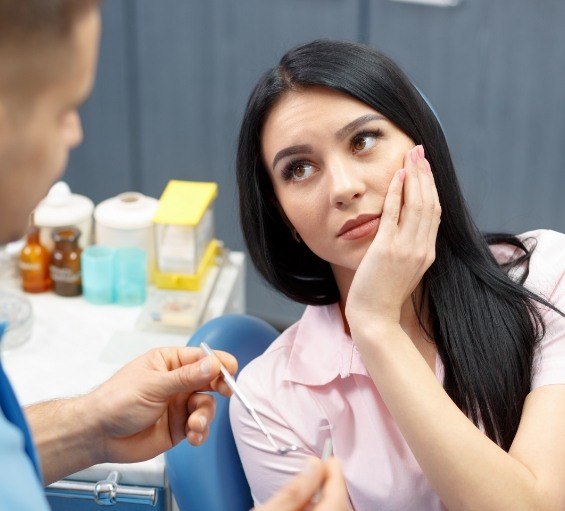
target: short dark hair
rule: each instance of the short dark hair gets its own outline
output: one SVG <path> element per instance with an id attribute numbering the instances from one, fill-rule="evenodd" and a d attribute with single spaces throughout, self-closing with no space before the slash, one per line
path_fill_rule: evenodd
<path id="1" fill-rule="evenodd" d="M 251 259 L 262 276 L 274 287 L 292 299 L 307 304 L 320 305 L 338 302 L 340 295 L 329 264 L 317 256 L 304 244 L 295 241 L 279 210 L 271 181 L 262 157 L 261 135 L 267 116 L 279 99 L 290 91 L 319 86 L 342 92 L 365 103 L 386 117 L 417 144 L 422 144 L 433 171 L 442 210 L 442 219 L 436 241 L 436 259 L 422 279 L 424 301 L 428 305 L 427 318 L 422 308 L 417 311 L 422 325 L 431 325 L 433 338 L 445 368 L 444 387 L 454 401 L 477 425 L 481 421 L 489 437 L 508 450 L 517 430 L 524 401 L 530 391 L 534 346 L 544 334 L 544 325 L 534 301 L 552 306 L 523 287 L 532 250 L 514 236 L 503 234 L 488 239 L 480 233 L 471 218 L 461 192 L 445 137 L 436 115 L 408 78 L 391 59 L 371 47 L 351 42 L 319 40 L 298 47 L 285 54 L 279 63 L 263 75 L 250 96 L 241 126 L 237 159 L 237 174 L 240 202 L 241 225 Z M 488 240 L 513 244 L 522 255 L 503 268 L 498 265 L 488 246 Z M 518 281 L 513 281 L 505 271 L 522 264 L 527 268 Z"/>
<path id="2" fill-rule="evenodd" d="M 57 72 L 56 65 L 43 62 L 56 52 L 65 47 L 65 42 L 71 37 L 74 26 L 84 16 L 100 5 L 102 0 L 0 0 L 0 87 L 3 92 L 14 92 L 25 98 L 26 94 L 40 90 L 51 75 Z"/>
<path id="3" fill-rule="evenodd" d="M 67 38 L 76 21 L 93 8 L 100 5 L 101 0 L 0 0 L 0 49 L 6 45 L 28 45 L 37 40 L 44 42 L 49 39 L 54 40 Z"/>

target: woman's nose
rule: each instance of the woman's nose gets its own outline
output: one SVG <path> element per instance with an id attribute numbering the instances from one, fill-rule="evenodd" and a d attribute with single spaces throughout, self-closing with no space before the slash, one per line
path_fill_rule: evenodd
<path id="1" fill-rule="evenodd" d="M 328 171 L 330 182 L 330 201 L 333 207 L 342 207 L 348 204 L 352 201 L 362 196 L 365 191 L 366 187 L 362 177 L 351 165 L 347 166 L 340 162 L 333 162 Z"/>

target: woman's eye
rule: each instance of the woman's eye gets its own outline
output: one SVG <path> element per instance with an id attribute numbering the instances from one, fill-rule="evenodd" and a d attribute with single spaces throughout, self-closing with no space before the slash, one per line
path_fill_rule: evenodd
<path id="1" fill-rule="evenodd" d="M 305 162 L 297 161 L 299 162 L 290 162 L 285 168 L 283 172 L 283 179 L 288 180 L 300 181 L 307 178 L 314 172 L 314 168 L 312 164 Z"/>
<path id="2" fill-rule="evenodd" d="M 369 150 L 374 147 L 379 137 L 379 133 L 361 133 L 354 137 L 351 143 L 352 151 L 355 153 L 361 153 Z"/>

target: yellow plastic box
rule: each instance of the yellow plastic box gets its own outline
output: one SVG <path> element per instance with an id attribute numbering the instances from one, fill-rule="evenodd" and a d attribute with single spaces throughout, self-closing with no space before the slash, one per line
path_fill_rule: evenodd
<path id="1" fill-rule="evenodd" d="M 199 290 L 208 271 L 215 261 L 219 248 L 219 243 L 214 237 L 214 225 L 213 204 L 217 194 L 217 184 L 212 182 L 198 182 L 171 180 L 166 187 L 160 199 L 158 208 L 154 217 L 156 252 L 154 278 L 155 285 L 160 288 L 170 289 Z"/>

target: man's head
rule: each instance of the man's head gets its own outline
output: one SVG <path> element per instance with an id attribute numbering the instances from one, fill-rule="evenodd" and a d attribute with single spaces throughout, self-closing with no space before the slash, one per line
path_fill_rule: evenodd
<path id="1" fill-rule="evenodd" d="M 99 0 L 0 0 L 0 244 L 20 237 L 25 230 L 29 214 L 46 193 L 53 182 L 59 178 L 66 166 L 69 150 L 81 142 L 83 134 L 77 109 L 88 97 L 92 87 L 97 59 L 100 28 Z"/>

